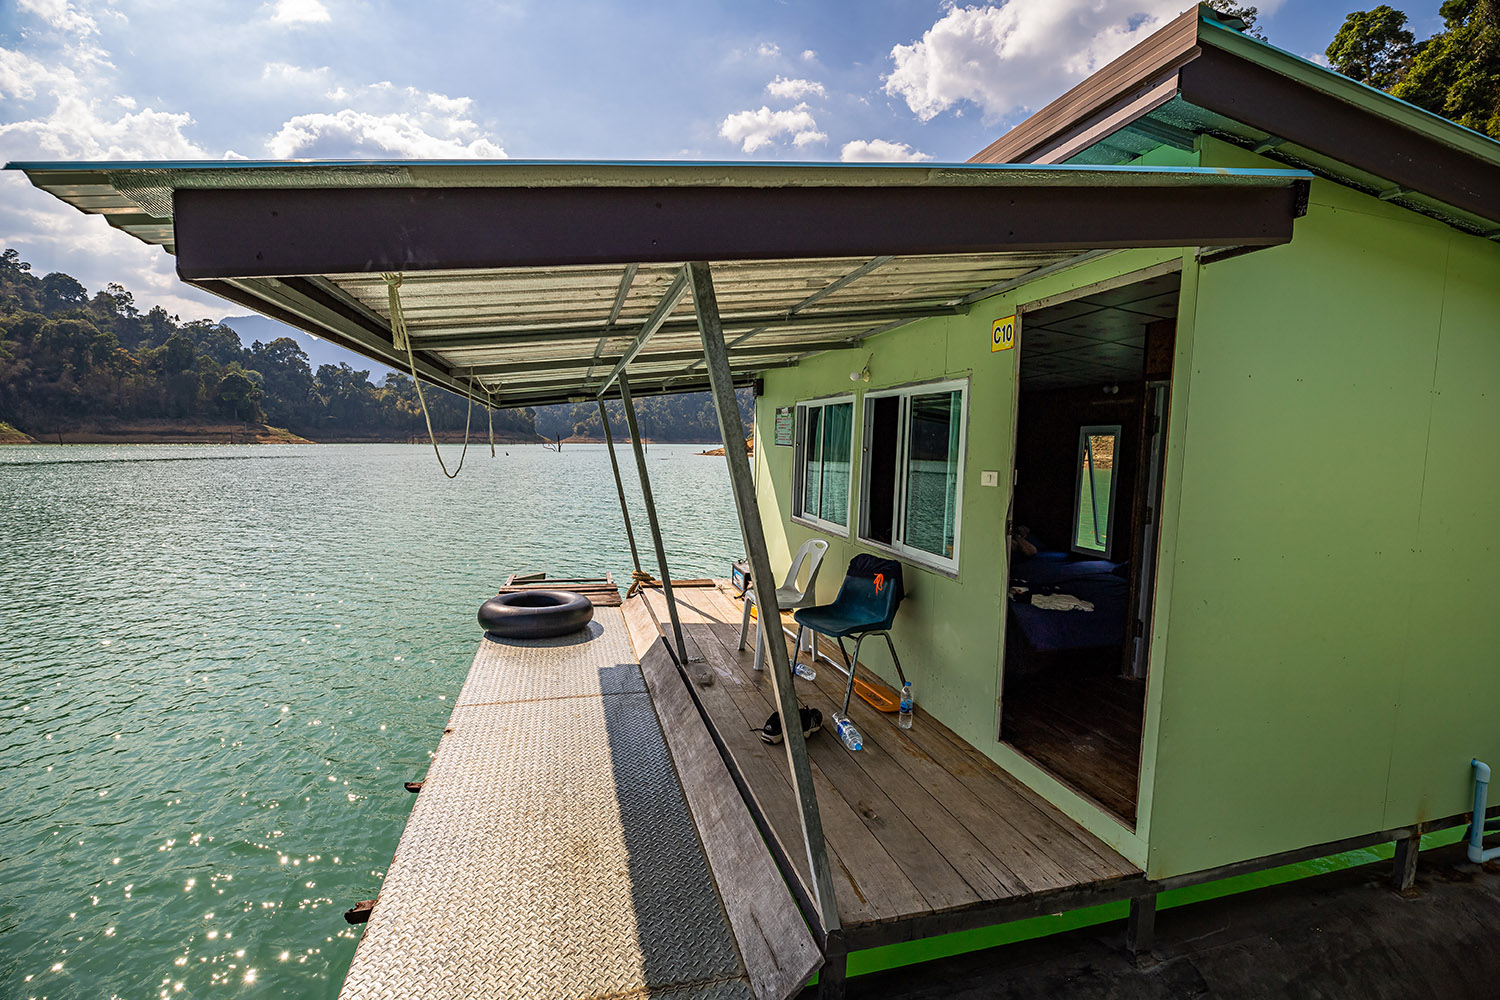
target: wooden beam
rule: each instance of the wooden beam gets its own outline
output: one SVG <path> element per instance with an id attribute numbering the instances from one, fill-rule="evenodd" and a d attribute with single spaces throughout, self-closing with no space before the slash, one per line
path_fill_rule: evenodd
<path id="1" fill-rule="evenodd" d="M 687 260 L 750 260 L 1082 250 L 1091 248 L 1274 245 L 1289 242 L 1308 181 L 1288 174 L 1227 183 L 1223 176 L 1185 171 L 1139 173 L 1077 170 L 1048 177 L 997 173 L 986 184 L 899 186 L 668 187 L 280 188 L 178 189 L 173 196 L 178 275 L 188 279 L 636 263 L 675 263 Z"/>
<path id="2" fill-rule="evenodd" d="M 1392 877 L 1394 888 L 1403 895 L 1414 894 L 1414 885 L 1417 872 L 1421 835 L 1415 833 L 1396 841 Z"/>
<path id="3" fill-rule="evenodd" d="M 1157 898 L 1155 892 L 1144 896 L 1131 897 L 1127 921 L 1126 942 L 1127 950 L 1133 958 L 1138 959 L 1150 953 L 1154 945 L 1154 932 Z"/>

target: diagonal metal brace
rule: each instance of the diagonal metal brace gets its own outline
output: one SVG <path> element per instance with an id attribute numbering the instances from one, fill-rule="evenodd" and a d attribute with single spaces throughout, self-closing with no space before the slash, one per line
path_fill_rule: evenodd
<path id="1" fill-rule="evenodd" d="M 635 340 L 626 351 L 598 389 L 596 394 L 601 398 L 622 375 L 664 323 L 686 293 L 688 288 L 687 271 L 685 267 L 680 270 L 669 288 L 645 322 Z"/>

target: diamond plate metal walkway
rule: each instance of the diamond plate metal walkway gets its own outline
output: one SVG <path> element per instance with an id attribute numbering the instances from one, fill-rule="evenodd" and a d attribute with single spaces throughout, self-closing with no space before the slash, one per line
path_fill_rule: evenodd
<path id="1" fill-rule="evenodd" d="M 347 1000 L 469 998 L 752 998 L 753 992 L 619 608 L 599 607 L 586 635 L 502 644 L 484 640 L 442 737 L 340 994 Z"/>

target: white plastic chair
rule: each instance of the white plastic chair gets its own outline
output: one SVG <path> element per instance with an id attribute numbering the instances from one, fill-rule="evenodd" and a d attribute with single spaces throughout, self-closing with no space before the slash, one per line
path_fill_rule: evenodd
<path id="1" fill-rule="evenodd" d="M 798 549 L 783 583 L 775 592 L 777 605 L 782 612 L 816 604 L 815 582 L 829 546 L 828 541 L 814 538 L 807 541 Z M 756 603 L 753 587 L 745 592 L 742 625 L 738 649 L 745 649 L 752 603 Z M 755 652 L 755 669 L 762 669 L 766 629 L 762 615 L 757 617 L 757 630 Z M 804 563 L 810 556 L 811 560 L 806 583 L 800 588 L 796 585 Z M 816 661 L 816 636 L 808 630 L 809 649 Z"/>

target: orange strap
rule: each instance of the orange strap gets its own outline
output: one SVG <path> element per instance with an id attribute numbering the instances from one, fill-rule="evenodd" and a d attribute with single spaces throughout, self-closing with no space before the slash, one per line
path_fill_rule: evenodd
<path id="1" fill-rule="evenodd" d="M 885 581 L 884 574 L 877 573 L 874 578 L 877 594 L 882 592 Z"/>

